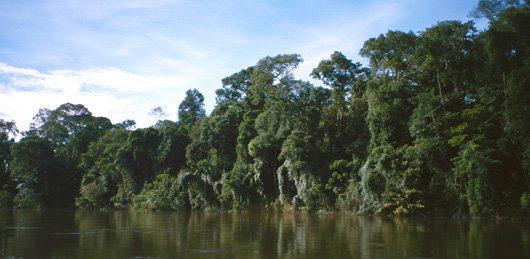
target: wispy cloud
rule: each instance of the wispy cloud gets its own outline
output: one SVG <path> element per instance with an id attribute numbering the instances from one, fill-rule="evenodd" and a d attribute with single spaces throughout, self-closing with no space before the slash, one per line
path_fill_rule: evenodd
<path id="1" fill-rule="evenodd" d="M 114 68 L 100 69 L 81 71 L 65 70 L 57 70 L 42 73 L 34 69 L 16 68 L 0 62 L 0 73 L 5 75 L 11 80 L 5 85 L 18 91 L 23 90 L 42 90 L 55 91 L 65 93 L 76 93 L 114 90 L 120 93 L 139 92 L 158 90 L 171 87 L 178 87 L 187 83 L 189 79 L 171 76 L 163 77 L 138 75 L 129 72 Z"/>

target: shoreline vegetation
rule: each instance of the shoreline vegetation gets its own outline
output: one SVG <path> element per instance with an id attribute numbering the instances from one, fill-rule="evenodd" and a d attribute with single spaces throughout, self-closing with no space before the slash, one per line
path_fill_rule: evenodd
<path id="1" fill-rule="evenodd" d="M 273 211 L 336 212 L 388 215 L 428 215 L 488 217 L 494 216 L 525 217 L 530 216 L 530 1 L 482 0 L 471 14 L 490 19 L 489 28 L 478 32 L 472 22 L 442 21 L 420 32 L 389 31 L 365 42 L 359 54 L 369 60 L 368 66 L 355 63 L 339 52 L 335 52 L 312 71 L 311 76 L 322 83 L 319 87 L 295 78 L 292 73 L 303 60 L 299 54 L 288 54 L 262 58 L 257 64 L 222 79 L 222 87 L 216 91 L 216 105 L 210 115 L 205 113 L 203 96 L 197 89 L 189 89 L 178 109 L 178 121 L 169 121 L 163 107 L 154 108 L 149 114 L 159 121 L 153 127 L 137 129 L 133 120 L 114 124 L 107 118 L 94 116 L 81 104 L 66 103 L 54 110 L 40 109 L 29 128 L 17 142 L 14 135 L 19 134 L 14 121 L 0 121 L 0 208 L 51 208 L 166 210 L 203 210 L 240 211 L 257 207 Z"/>

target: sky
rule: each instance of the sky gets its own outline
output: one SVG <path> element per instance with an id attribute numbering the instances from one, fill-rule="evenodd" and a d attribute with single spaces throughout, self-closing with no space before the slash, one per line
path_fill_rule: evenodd
<path id="1" fill-rule="evenodd" d="M 96 116 L 105 116 L 115 124 L 128 119 L 135 120 L 139 128 L 153 126 L 157 121 L 148 114 L 154 108 L 160 106 L 164 108 L 170 120 L 177 120 L 178 107 L 188 89 L 197 89 L 204 95 L 207 114 L 215 107 L 215 90 L 221 88 L 222 79 L 256 64 L 261 58 L 283 54 L 300 54 L 304 61 L 294 73 L 296 78 L 321 84 L 309 78 L 310 71 L 335 51 L 339 51 L 353 61 L 367 65 L 367 61 L 357 54 L 365 41 L 391 30 L 420 32 L 440 21 L 451 20 L 469 21 L 468 14 L 479 0 L 376 0 L 372 1 L 338 0 L 126 0 L 0 0 L 0 119 L 15 121 L 19 130 L 26 131 L 40 108 L 55 109 L 65 103 L 82 104 Z M 482 29 L 488 25 L 486 21 L 478 20 L 475 27 Z"/>

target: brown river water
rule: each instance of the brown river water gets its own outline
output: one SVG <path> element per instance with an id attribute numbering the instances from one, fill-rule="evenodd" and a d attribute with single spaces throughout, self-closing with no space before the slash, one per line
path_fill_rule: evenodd
<path id="1" fill-rule="evenodd" d="M 482 220 L 469 219 L 463 220 L 360 216 L 337 214 L 296 214 L 250 213 L 180 212 L 110 211 L 62 211 L 6 210 L 0 212 L 0 258 L 530 258 L 530 228 L 528 223 L 517 220 L 496 219 Z"/>

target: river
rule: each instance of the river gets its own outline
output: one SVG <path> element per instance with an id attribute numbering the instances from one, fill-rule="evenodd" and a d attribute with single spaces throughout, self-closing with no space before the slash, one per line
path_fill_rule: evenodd
<path id="1" fill-rule="evenodd" d="M 475 220 L 471 219 L 457 220 L 415 218 L 359 216 L 339 214 L 290 214 L 256 213 L 166 212 L 120 211 L 96 211 L 6 210 L 0 212 L 0 256 L 6 258 L 295 258 L 530 258 L 530 231 L 528 223 L 515 220 Z"/>

